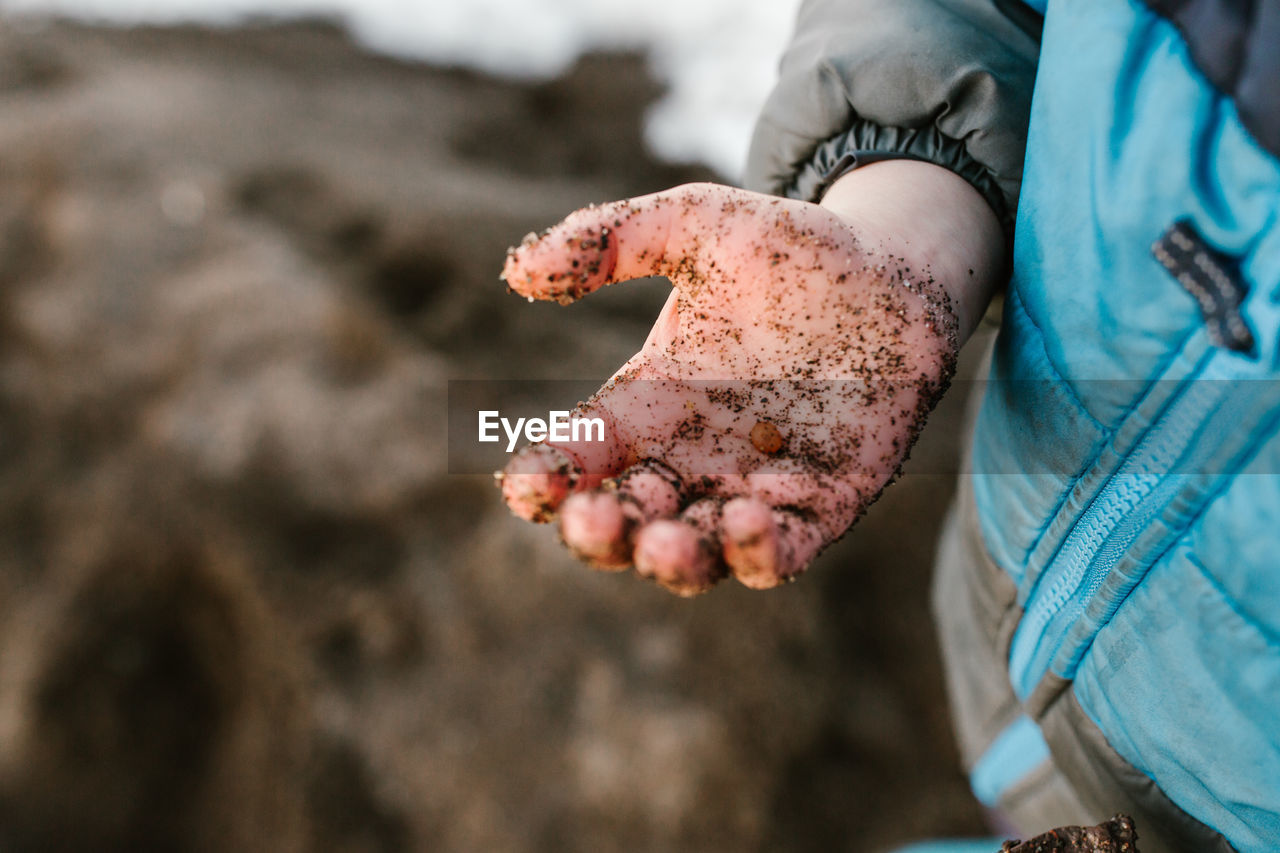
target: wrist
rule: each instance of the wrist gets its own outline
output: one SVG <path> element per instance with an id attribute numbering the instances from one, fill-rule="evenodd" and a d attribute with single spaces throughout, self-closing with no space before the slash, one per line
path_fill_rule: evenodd
<path id="1" fill-rule="evenodd" d="M 870 164 L 847 173 L 831 185 L 819 204 L 851 227 L 868 250 L 901 259 L 918 275 L 929 277 L 945 291 L 956 323 L 957 344 L 963 344 L 980 320 L 993 293 L 1004 275 L 1005 238 L 997 218 L 983 197 L 966 181 L 945 168 L 920 161 L 901 159 Z"/>

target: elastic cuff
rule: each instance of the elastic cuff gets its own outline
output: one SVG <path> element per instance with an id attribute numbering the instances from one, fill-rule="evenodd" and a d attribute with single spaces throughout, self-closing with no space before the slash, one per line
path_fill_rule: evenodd
<path id="1" fill-rule="evenodd" d="M 819 145 L 809 160 L 799 167 L 792 182 L 782 192 L 786 196 L 816 203 L 836 180 L 851 170 L 870 163 L 892 159 L 913 159 L 944 167 L 957 174 L 977 190 L 991 206 L 1011 246 L 1014 222 L 1012 207 L 993 175 L 979 162 L 969 155 L 961 142 L 946 136 L 933 126 L 915 129 L 882 126 L 859 120 L 850 130 Z"/>

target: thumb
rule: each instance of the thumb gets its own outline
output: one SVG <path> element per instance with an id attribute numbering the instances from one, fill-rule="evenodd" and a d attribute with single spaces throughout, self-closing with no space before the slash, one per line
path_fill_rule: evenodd
<path id="1" fill-rule="evenodd" d="M 509 250 L 502 277 L 514 291 L 531 299 L 556 300 L 566 304 L 609 283 L 656 275 L 664 275 L 680 266 L 682 259 L 698 250 L 687 238 L 686 230 L 673 227 L 677 217 L 710 204 L 718 209 L 720 197 L 733 191 L 727 187 L 706 183 L 684 185 L 658 193 L 580 210 L 540 235 L 530 234 L 520 245 Z"/>

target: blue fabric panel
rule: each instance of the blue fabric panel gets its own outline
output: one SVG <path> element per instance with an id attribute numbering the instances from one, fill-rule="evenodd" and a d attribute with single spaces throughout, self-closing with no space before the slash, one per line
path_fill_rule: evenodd
<path id="1" fill-rule="evenodd" d="M 1049 362 L 1070 382 L 1094 419 L 1113 427 L 1126 415 L 1138 391 L 1124 383 L 1087 382 L 1094 379 L 1149 380 L 1159 375 L 1181 339 L 1202 323 L 1195 300 L 1162 269 L 1149 250 L 1175 219 L 1186 218 L 1220 251 L 1246 257 L 1275 216 L 1275 200 L 1280 194 L 1280 168 L 1243 128 L 1233 107 L 1196 70 L 1176 29 L 1138 2 L 1064 3 L 1051 6 L 1046 21 L 1017 228 L 1014 285 L 1034 326 L 1043 332 Z"/>
<path id="2" fill-rule="evenodd" d="M 1181 348 L 1204 325 L 1197 302 L 1157 261 L 1150 248 L 1175 220 L 1188 219 L 1215 249 L 1238 258 L 1245 282 L 1268 296 L 1280 287 L 1276 198 L 1280 198 L 1280 167 L 1244 130 L 1230 104 L 1195 69 L 1175 28 L 1135 1 L 1052 5 L 1046 21 L 1015 250 L 1015 271 L 988 389 L 978 421 L 973 452 L 975 492 L 985 540 L 994 560 L 1018 582 L 1022 602 L 1093 493 L 1071 489 L 1155 381 L 1176 368 Z M 1265 338 L 1271 331 L 1245 308 L 1246 319 Z M 1005 381 L 1040 378 L 1044 388 Z M 1262 342 L 1263 356 L 1276 355 Z"/>
<path id="3" fill-rule="evenodd" d="M 1155 782 L 1185 812 L 1217 830 L 1241 851 L 1275 850 L 1280 844 L 1280 643 L 1254 623 L 1205 571 L 1185 541 L 1149 573 L 1098 635 L 1077 673 L 1073 691 L 1084 711 L 1096 723 L 1119 754 Z"/>
<path id="4" fill-rule="evenodd" d="M 1280 562 L 1275 535 L 1259 535 L 1263 531 L 1280 526 L 1280 441 L 1267 445 L 1244 473 L 1209 508 L 1193 531 L 1191 543 L 1206 571 L 1229 595 L 1243 615 L 1280 645 Z M 1280 705 L 1274 712 L 1280 716 Z"/>
<path id="5" fill-rule="evenodd" d="M 1272 440 L 1262 446 L 1238 478 L 1213 502 L 1192 531 L 1191 545 L 1205 570 L 1237 606 L 1242 614 L 1270 636 L 1280 642 L 1280 556 L 1277 552 L 1277 540 L 1280 535 L 1280 440 Z M 1273 383 L 1280 382 L 1280 223 L 1265 234 L 1251 254 L 1249 272 L 1256 281 L 1273 281 L 1273 288 L 1255 294 L 1255 303 L 1247 307 L 1259 336 L 1259 347 Z"/>
<path id="6" fill-rule="evenodd" d="M 1049 749 L 1036 723 L 1025 715 L 1021 715 L 1002 731 L 975 764 L 970 774 L 970 785 L 978 800 L 990 808 L 995 808 L 1003 794 L 1050 758 Z"/>

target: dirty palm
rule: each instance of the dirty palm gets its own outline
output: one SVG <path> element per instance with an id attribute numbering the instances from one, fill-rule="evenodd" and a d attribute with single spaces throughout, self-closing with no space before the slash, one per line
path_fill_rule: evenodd
<path id="1" fill-rule="evenodd" d="M 926 416 L 951 378 L 962 325 L 944 285 L 920 258 L 905 257 L 872 228 L 820 206 L 709 184 L 697 184 L 580 211 L 510 251 L 502 274 L 512 290 L 528 298 L 570 302 L 608 284 L 654 275 L 667 276 L 674 288 L 644 344 L 592 398 L 579 406 L 579 414 L 605 419 L 605 442 L 544 442 L 525 447 L 508 465 L 500 481 L 505 501 L 517 516 L 536 522 L 558 521 L 564 543 L 578 557 L 597 569 L 622 570 L 634 564 L 638 573 L 681 595 L 698 594 L 730 574 L 749 587 L 765 589 L 792 579 L 857 519 L 899 469 Z"/>

